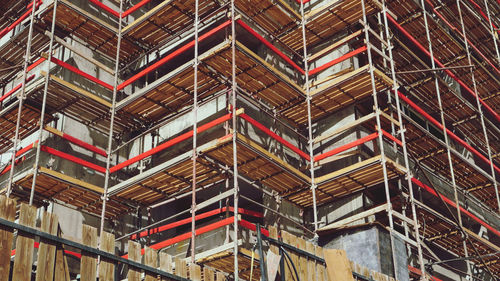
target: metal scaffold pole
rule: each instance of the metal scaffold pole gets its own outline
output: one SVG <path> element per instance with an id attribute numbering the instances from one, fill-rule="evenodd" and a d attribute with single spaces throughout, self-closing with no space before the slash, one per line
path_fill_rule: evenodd
<path id="1" fill-rule="evenodd" d="M 302 34 L 303 46 L 304 68 L 305 81 L 306 95 L 307 106 L 308 120 L 308 145 L 310 161 L 310 167 L 311 189 L 312 196 L 313 202 L 313 210 L 314 230 L 316 231 L 318 228 L 318 219 L 317 210 L 316 193 L 316 189 L 314 169 L 314 161 L 313 138 L 312 127 L 311 104 L 311 100 L 309 80 L 308 57 L 307 51 L 306 32 L 306 22 L 304 10 L 304 0 L 300 0 L 301 14 L 301 20 Z"/>
<path id="2" fill-rule="evenodd" d="M 194 56 L 194 90 L 193 94 L 194 98 L 193 103 L 193 135 L 192 176 L 192 200 L 191 211 L 192 215 L 191 222 L 191 261 L 194 265 L 195 261 L 195 246 L 196 229 L 195 231 L 196 224 L 195 220 L 196 214 L 196 193 L 197 179 L 196 175 L 197 151 L 197 136 L 198 104 L 198 68 L 199 62 L 198 55 L 199 41 L 198 43 L 199 29 L 199 0 L 195 0 L 195 8 L 194 31 L 195 35 Z"/>
<path id="3" fill-rule="evenodd" d="M 381 128 L 380 109 L 378 103 L 377 91 L 375 82 L 373 61 L 371 53 L 371 44 L 369 38 L 369 27 L 367 17 L 365 0 L 361 0 L 363 17 L 363 28 L 365 36 L 365 44 L 366 42 L 369 69 L 374 106 L 375 116 L 377 126 L 376 130 L 378 135 L 377 137 L 381 156 L 381 163 L 383 172 L 384 184 L 387 206 L 387 210 L 389 222 L 390 239 L 394 274 L 394 278 L 398 281 L 398 272 L 397 270 L 398 266 L 396 257 L 394 237 L 394 229 L 393 212 L 390 193 L 388 175 L 386 163 L 386 156 L 384 150 L 382 126 Z"/>
<path id="4" fill-rule="evenodd" d="M 456 182 L 453 164 L 451 156 L 450 144 L 448 136 L 440 91 L 438 78 L 437 73 L 433 72 L 435 88 L 439 106 L 442 131 L 444 136 L 447 153 L 448 163 L 453 188 L 454 192 L 454 197 L 456 206 L 457 214 L 457 218 L 460 229 L 463 229 L 462 221 L 459 202 Z M 436 68 L 432 44 L 428 22 L 427 17 L 427 13 L 425 9 L 425 4 L 423 0 L 421 0 L 421 6 L 422 10 L 426 34 L 426 38 L 428 42 L 428 50 L 430 55 L 431 67 L 433 70 Z M 468 251 L 465 238 L 463 241 L 463 245 L 465 257 L 468 257 Z M 471 276 L 471 268 L 470 263 L 467 259 L 467 274 Z"/>
<path id="5" fill-rule="evenodd" d="M 41 144 L 43 133 L 43 128 L 44 124 L 47 99 L 48 90 L 48 86 L 50 78 L 50 72 L 51 62 L 53 54 L 53 48 L 56 16 L 58 0 L 55 0 L 54 3 L 52 19 L 51 28 L 48 57 L 46 67 L 46 75 L 44 83 L 44 90 L 43 95 L 42 106 L 41 110 L 40 117 L 39 131 L 37 139 L 38 144 L 36 150 L 35 163 L 33 169 L 33 176 L 30 193 L 29 204 L 32 205 L 34 197 L 39 167 L 39 162 L 41 150 Z"/>
<path id="6" fill-rule="evenodd" d="M 114 79 L 113 84 L 113 92 L 111 108 L 110 125 L 108 136 L 107 151 L 106 164 L 106 168 L 103 193 L 102 199 L 103 203 L 102 205 L 100 226 L 99 235 L 100 235 L 99 248 L 102 246 L 102 241 L 106 211 L 106 205 L 108 198 L 108 192 L 110 172 L 111 159 L 112 151 L 114 123 L 115 116 L 116 98 L 118 90 L 118 75 L 119 71 L 120 51 L 122 35 L 122 22 L 123 4 L 123 0 L 120 0 L 120 4 L 118 22 L 117 47 L 116 55 L 115 60 Z M 97 273 L 99 270 L 100 258 L 97 268 Z"/>
<path id="7" fill-rule="evenodd" d="M 231 45 L 232 77 L 231 98 L 232 124 L 233 134 L 232 138 L 233 158 L 233 165 L 234 203 L 234 232 L 233 239 L 234 247 L 233 245 L 234 265 L 234 280 L 239 281 L 238 256 L 238 220 L 239 215 L 238 208 L 238 199 L 239 194 L 238 177 L 237 142 L 237 136 L 236 93 L 236 43 L 235 10 L 235 5 L 234 0 L 231 0 L 230 14 L 231 18 Z"/>
<path id="8" fill-rule="evenodd" d="M 26 48 L 23 70 L 21 91 L 17 98 L 19 103 L 16 122 L 15 135 L 14 135 L 11 161 L 7 187 L 6 196 L 9 197 L 11 193 L 14 173 L 17 146 L 19 141 L 19 133 L 23 103 L 25 97 L 26 85 L 27 71 L 30 60 L 31 54 L 31 49 L 33 29 L 36 4 L 37 0 L 33 0 L 32 5 L 32 10 L 30 16 L 30 21 L 29 30 Z"/>
<path id="9" fill-rule="evenodd" d="M 489 28 L 490 26 L 490 32 L 493 39 L 494 44 L 496 53 L 497 55 L 497 62 L 499 66 L 500 64 L 500 53 L 498 45 L 498 35 L 499 30 L 495 30 L 495 29 L 492 22 L 490 12 L 489 5 L 487 0 L 484 0 L 484 4 L 486 9 L 486 14 L 488 18 Z"/>
<path id="10" fill-rule="evenodd" d="M 395 68 L 392 51 L 393 47 L 389 30 L 387 16 L 387 9 L 386 2 L 382 1 L 383 9 L 382 7 L 385 31 L 385 37 L 387 38 L 388 50 L 390 61 L 391 76 L 393 81 L 393 92 L 395 97 L 397 113 L 399 125 L 399 132 L 402 146 L 404 162 L 406 171 L 406 179 L 409 191 L 411 209 L 415 240 L 417 247 L 417 254 L 421 272 L 422 280 L 428 280 L 427 276 L 425 272 L 425 267 L 421 242 L 418 220 L 415 203 L 412 181 L 411 182 L 412 175 L 410 169 L 410 165 L 406 143 L 405 130 L 401 110 L 401 104 L 397 93 L 398 89 L 397 76 L 396 78 Z"/>

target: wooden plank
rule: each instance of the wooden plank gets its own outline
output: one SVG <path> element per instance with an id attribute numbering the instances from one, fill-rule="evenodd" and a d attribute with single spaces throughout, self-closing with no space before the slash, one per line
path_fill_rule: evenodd
<path id="1" fill-rule="evenodd" d="M 342 45 L 343 45 L 350 40 L 358 36 L 362 33 L 362 30 L 358 30 L 358 31 L 351 34 L 347 36 L 327 47 L 323 49 L 317 53 L 313 55 L 309 58 L 309 62 L 311 62 L 322 56 L 326 53 L 331 51 L 337 48 Z"/>
<path id="2" fill-rule="evenodd" d="M 52 281 L 54 278 L 54 267 L 56 252 L 56 245 L 53 243 L 48 243 L 44 241 L 41 241 L 39 246 L 37 262 L 36 281 Z M 40 231 L 48 233 L 52 235 L 57 235 L 58 227 L 58 220 L 57 215 L 46 212 L 43 212 L 42 217 L 41 227 Z"/>
<path id="3" fill-rule="evenodd" d="M 96 281 L 96 268 L 97 262 L 95 256 L 85 252 L 82 252 L 82 256 L 80 266 L 80 281 Z M 87 225 L 83 225 L 82 230 L 82 243 L 87 246 L 94 248 L 97 248 L 97 229 L 93 227 Z"/>
<path id="4" fill-rule="evenodd" d="M 327 270 L 329 278 L 329 280 L 334 281 L 347 281 L 351 280 L 354 281 L 351 268 L 350 263 L 347 257 L 345 250 L 329 249 L 324 249 L 324 258 L 327 266 Z"/>
<path id="5" fill-rule="evenodd" d="M 133 261 L 140 263 L 142 258 L 141 253 L 141 246 L 139 243 L 129 240 L 128 243 L 128 258 Z M 141 281 L 141 271 L 135 268 L 131 267 L 130 266 L 127 275 L 127 277 L 128 281 Z"/>
<path id="6" fill-rule="evenodd" d="M 226 276 L 221 272 L 217 272 L 216 275 L 216 281 L 226 281 Z"/>
<path id="7" fill-rule="evenodd" d="M 314 280 L 329 280 L 327 273 L 326 275 L 325 265 L 322 263 L 316 263 L 316 273 L 317 279 Z M 316 256 L 321 257 L 319 258 L 324 258 L 323 248 L 316 245 L 315 246 L 315 252 Z"/>
<path id="8" fill-rule="evenodd" d="M 175 275 L 182 277 L 187 278 L 187 268 L 186 261 L 176 257 L 175 260 Z"/>
<path id="9" fill-rule="evenodd" d="M 34 243 L 34 238 L 33 236 L 20 233 L 17 238 L 16 245 L 16 252 L 13 271 L 12 280 L 31 280 L 31 275 L 33 259 Z M 23 203 L 21 206 L 20 212 L 19 223 L 22 225 L 34 228 L 35 227 L 36 213 L 36 208 Z"/>
<path id="10" fill-rule="evenodd" d="M 113 263 L 105 260 L 101 260 L 99 267 L 99 280 L 102 281 L 114 281 L 114 267 L 115 267 Z M 114 254 L 115 250 L 115 239 L 114 235 L 106 232 L 101 233 L 101 242 L 100 249 L 103 251 Z"/>
<path id="11" fill-rule="evenodd" d="M 13 229 L 2 226 L 0 228 L 0 281 L 8 281 L 9 277 L 11 256 L 11 252 L 13 241 L 14 236 Z M 10 221 L 14 221 L 16 213 L 16 207 L 17 203 L 16 200 L 11 199 L 1 194 L 0 199 L 0 218 Z"/>
<path id="12" fill-rule="evenodd" d="M 189 271 L 190 279 L 194 281 L 201 281 L 201 268 L 199 265 L 192 263 L 189 267 Z M 153 281 L 152 279 L 151 281 Z"/>
<path id="13" fill-rule="evenodd" d="M 299 258 L 299 268 L 300 266 L 299 272 L 300 280 L 307 280 L 308 265 L 306 256 L 300 255 Z M 297 244 L 297 248 L 298 248 L 305 251 L 306 249 L 306 242 L 303 238 L 299 238 L 297 239 L 296 240 Z"/>
<path id="14" fill-rule="evenodd" d="M 293 274 L 293 269 L 286 258 L 285 259 L 285 273 L 284 271 L 285 280 L 294 280 L 291 278 L 295 278 Z M 282 234 L 283 242 L 287 244 L 290 244 L 292 239 L 292 235 L 286 231 L 282 231 Z"/>
<path id="15" fill-rule="evenodd" d="M 203 270 L 203 280 L 206 281 L 215 281 L 215 274 L 214 270 L 211 269 L 207 267 L 204 267 Z"/>
<path id="16" fill-rule="evenodd" d="M 155 250 L 149 247 L 145 247 L 145 249 L 144 264 L 150 266 L 154 268 L 158 268 L 158 252 Z M 145 275 L 145 281 L 156 281 L 157 279 L 157 275 L 155 274 L 151 274 L 146 272 Z"/>
<path id="17" fill-rule="evenodd" d="M 171 273 L 173 274 L 172 261 L 172 256 L 164 252 L 160 252 L 160 270 L 162 270 L 166 272 Z M 163 281 L 170 280 L 167 278 L 162 278 Z"/>
<path id="18" fill-rule="evenodd" d="M 347 130 L 359 125 L 375 117 L 375 113 L 371 113 L 369 114 L 364 116 L 350 123 L 338 128 L 331 132 L 329 132 L 314 139 L 314 143 L 317 143 L 327 139 Z"/>
<path id="19" fill-rule="evenodd" d="M 70 281 L 69 268 L 68 266 L 66 257 L 64 253 L 64 249 L 63 246 L 58 246 L 56 252 L 56 262 L 55 267 L 54 280 L 63 281 Z"/>
<path id="20" fill-rule="evenodd" d="M 39 167 L 40 174 L 41 173 L 43 173 L 51 176 L 77 186 L 90 190 L 97 192 L 101 194 L 103 193 L 103 188 L 96 186 L 91 184 L 66 175 L 46 168 L 44 167 Z"/>
<path id="21" fill-rule="evenodd" d="M 315 279 L 316 267 L 316 261 L 313 259 L 308 259 L 307 264 L 307 276 L 306 280 L 317 280 Z M 314 244 L 308 241 L 306 243 L 306 251 L 309 253 L 314 255 L 315 253 Z"/>
<path id="22" fill-rule="evenodd" d="M 371 165 L 374 163 L 381 161 L 381 156 L 379 155 L 354 164 L 349 166 L 333 172 L 317 178 L 316 177 L 318 185 L 319 184 L 323 182 L 337 177 L 350 172 L 361 168 L 365 166 Z"/>

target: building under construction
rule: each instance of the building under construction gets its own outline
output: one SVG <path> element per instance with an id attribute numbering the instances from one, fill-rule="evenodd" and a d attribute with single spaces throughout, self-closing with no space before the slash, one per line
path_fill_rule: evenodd
<path id="1" fill-rule="evenodd" d="M 500 0 L 55 0 L 1 0 L 0 27 L 0 280 L 266 280 L 444 280 L 500 280 Z"/>

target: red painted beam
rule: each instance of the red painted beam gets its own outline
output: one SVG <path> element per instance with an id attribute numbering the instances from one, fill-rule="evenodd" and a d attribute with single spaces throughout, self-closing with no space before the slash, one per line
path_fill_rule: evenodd
<path id="1" fill-rule="evenodd" d="M 123 11 L 122 16 L 123 18 L 129 15 L 137 10 L 143 6 L 151 1 L 152 0 L 143 0 L 141 1 L 135 5 L 124 12 Z"/>
<path id="2" fill-rule="evenodd" d="M 454 201 L 448 198 L 443 195 L 438 193 L 432 188 L 424 184 L 417 179 L 415 178 L 411 178 L 412 182 L 418 186 L 422 188 L 434 196 L 442 198 L 445 203 L 446 201 L 446 203 L 456 209 L 456 205 Z M 499 237 L 500 237 L 500 232 L 479 218 L 463 208 L 463 207 L 459 206 L 461 213 L 465 214 L 467 216 L 486 228 Z"/>
<path id="3" fill-rule="evenodd" d="M 257 229 L 256 225 L 248 221 L 241 219 L 239 222 L 239 223 L 241 226 L 253 231 L 256 231 Z M 261 228 L 261 232 L 263 236 L 269 237 L 269 231 L 266 229 L 262 227 Z"/>
<path id="4" fill-rule="evenodd" d="M 294 68 L 304 75 L 305 71 L 296 64 L 287 56 L 279 50 L 273 45 L 255 31 L 240 19 L 239 18 L 236 22 L 242 27 L 246 30 L 270 49 Z"/>
<path id="5" fill-rule="evenodd" d="M 477 97 L 485 109 L 500 123 L 500 115 L 497 113 L 479 97 L 475 94 L 473 90 L 471 89 L 452 72 L 448 69 L 444 69 L 444 72 L 458 83 L 459 83 L 461 87 L 465 89 L 467 93 L 469 93 L 472 97 L 476 98 Z M 391 15 L 387 14 L 387 17 L 390 22 L 404 35 L 419 49 L 423 52 L 430 58 L 431 56 L 428 50 L 425 48 L 395 20 Z M 434 57 L 434 62 L 441 68 L 446 68 L 446 66 Z"/>
<path id="6" fill-rule="evenodd" d="M 15 157 L 16 158 L 22 155 L 30 150 L 35 147 L 38 142 L 39 141 L 35 141 L 35 142 L 23 148 L 16 152 Z M 11 165 L 9 165 L 4 168 L 4 169 L 0 174 L 0 176 L 6 173 L 11 170 Z M 20 158 L 22 159 L 17 159 L 14 163 L 14 165 L 16 165 L 24 160 L 24 158 Z"/>
<path id="7" fill-rule="evenodd" d="M 246 114 L 244 113 L 240 115 L 240 117 L 247 121 L 262 131 L 276 140 L 296 153 L 303 158 L 309 161 L 310 160 L 310 156 L 304 152 L 302 151 L 297 147 L 288 142 L 278 135 L 271 131 L 263 125 Z"/>
<path id="8" fill-rule="evenodd" d="M 444 128 L 441 123 L 440 123 L 412 101 L 400 92 L 398 90 L 398 96 L 420 114 L 437 127 L 442 130 Z M 446 127 L 446 132 L 449 137 L 459 143 L 465 148 L 481 159 L 484 162 L 489 165 L 491 165 L 491 163 L 488 158 L 487 158 L 482 154 L 470 145 L 461 139 L 456 135 L 448 129 Z M 494 170 L 500 173 L 500 169 L 493 163 Z"/>
<path id="9" fill-rule="evenodd" d="M 309 71 L 309 75 L 314 75 L 330 67 L 350 58 L 366 51 L 368 47 L 364 46 L 345 54 L 342 56 L 324 64 L 320 66 Z"/>
<path id="10" fill-rule="evenodd" d="M 174 244 L 191 238 L 192 233 L 190 232 L 185 233 L 149 246 L 151 248 L 157 250 L 167 247 Z M 220 221 L 201 227 L 195 230 L 195 237 L 205 233 L 212 231 L 216 229 L 230 224 L 234 222 L 234 217 L 230 217 Z M 144 255 L 145 250 L 143 248 L 141 251 L 141 255 Z M 128 254 L 121 256 L 124 258 L 128 259 Z"/>
<path id="11" fill-rule="evenodd" d="M 18 90 L 22 88 L 22 84 L 23 84 L 22 82 L 16 86 L 8 92 L 2 96 L 0 98 L 0 103 L 4 100 L 10 96 Z M 26 79 L 26 83 L 27 83 L 32 80 L 35 76 L 36 75 L 32 75 Z"/>
<path id="12" fill-rule="evenodd" d="M 102 156 L 107 157 L 107 153 L 103 150 L 92 145 L 76 138 L 72 136 L 65 133 L 63 133 L 62 138 L 67 140 L 79 146 L 88 150 L 96 153 Z"/>
<path id="13" fill-rule="evenodd" d="M 32 10 L 31 6 L 22 16 L 10 25 L 2 30 L 1 32 L 0 30 L 0 38 L 1 38 L 11 31 L 25 19 L 31 14 Z M 39 7 L 39 6 L 42 2 L 40 1 L 35 4 L 37 4 L 35 9 Z"/>
<path id="14" fill-rule="evenodd" d="M 120 17 L 120 14 L 108 6 L 97 0 L 89 0 L 89 1 L 103 10 L 118 18 Z"/>
<path id="15" fill-rule="evenodd" d="M 46 59 L 42 57 L 43 58 L 40 58 L 32 64 L 29 66 L 28 67 L 26 72 L 28 73 L 29 72 L 37 66 L 39 65 L 46 60 Z"/>
<path id="16" fill-rule="evenodd" d="M 402 141 L 401 141 L 395 137 L 391 134 L 382 129 L 381 131 L 382 131 L 383 136 L 393 141 L 399 145 L 399 146 L 403 146 Z"/>
<path id="17" fill-rule="evenodd" d="M 129 78 L 119 85 L 117 89 L 120 90 L 124 89 L 127 86 L 133 83 L 142 77 L 161 66 L 167 62 L 178 56 L 188 50 L 194 47 L 195 41 L 193 40 L 180 48 L 161 59 L 155 63 Z M 200 36 L 199 37 L 198 42 L 202 42 L 216 33 L 221 30 L 225 28 L 231 24 L 231 20 L 229 20 Z"/>
<path id="18" fill-rule="evenodd" d="M 77 157 L 57 150 L 46 146 L 42 145 L 41 150 L 48 153 L 59 157 L 80 165 L 94 170 L 103 173 L 107 172 L 105 168 Z"/>
<path id="19" fill-rule="evenodd" d="M 409 271 L 420 276 L 422 275 L 422 271 L 420 269 L 413 267 L 409 265 L 408 266 Z M 439 278 L 432 276 L 431 275 L 430 281 L 444 281 L 440 279 Z"/>
<path id="20" fill-rule="evenodd" d="M 114 166 L 110 168 L 110 173 L 113 173 L 121 169 L 139 161 L 145 158 L 155 154 L 163 150 L 190 138 L 193 136 L 193 130 L 185 133 L 168 141 L 145 152 L 125 161 Z M 197 133 L 200 133 L 206 130 L 229 120 L 232 118 L 232 113 L 229 113 L 197 128 Z"/>
<path id="21" fill-rule="evenodd" d="M 140 232 L 139 234 L 135 234 L 131 235 L 130 239 L 134 240 L 138 238 L 149 236 L 149 235 L 158 233 L 186 224 L 191 223 L 192 217 L 181 220 L 158 227 Z M 224 213 L 227 209 L 227 207 L 217 209 L 199 214 L 195 216 L 195 221 L 210 217 L 219 214 Z M 261 213 L 241 208 L 238 208 L 238 212 L 241 214 L 248 215 L 260 218 L 264 215 Z M 230 206 L 229 211 L 234 213 L 234 208 Z"/>
<path id="22" fill-rule="evenodd" d="M 319 155 L 315 156 L 314 159 L 315 162 L 337 154 L 347 150 L 351 148 L 356 147 L 372 140 L 373 140 L 378 137 L 378 133 L 373 133 L 371 134 L 366 136 L 355 141 L 339 147 L 333 149 L 329 151 Z"/>
<path id="23" fill-rule="evenodd" d="M 95 77 L 90 75 L 67 63 L 53 57 L 52 57 L 51 61 L 56 64 L 73 72 L 76 74 L 81 76 L 110 90 L 113 90 L 113 86 Z"/>

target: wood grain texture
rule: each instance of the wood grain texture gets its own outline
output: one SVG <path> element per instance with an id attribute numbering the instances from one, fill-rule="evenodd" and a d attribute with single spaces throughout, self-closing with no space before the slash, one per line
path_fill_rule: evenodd
<path id="1" fill-rule="evenodd" d="M 54 280 L 63 281 L 70 281 L 69 268 L 68 266 L 66 257 L 64 253 L 64 248 L 65 247 L 59 246 L 56 251 L 56 255 L 55 274 L 54 272 L 55 277 Z"/>
<path id="2" fill-rule="evenodd" d="M 189 276 L 191 280 L 196 281 L 202 281 L 201 276 L 201 268 L 199 265 L 195 264 L 190 264 L 189 269 Z"/>
<path id="3" fill-rule="evenodd" d="M 145 250 L 144 260 L 144 264 L 150 266 L 154 268 L 158 268 L 158 252 L 152 248 L 146 247 Z M 146 272 L 144 281 L 156 281 L 157 279 L 157 275 L 155 274 L 151 274 Z"/>
<path id="4" fill-rule="evenodd" d="M 129 259 L 136 262 L 141 262 L 141 246 L 139 243 L 132 241 L 128 241 L 128 251 Z M 135 268 L 131 267 L 130 266 L 128 272 L 127 277 L 128 281 L 140 281 L 141 279 L 141 271 Z"/>
<path id="5" fill-rule="evenodd" d="M 350 263 L 347 257 L 345 250 L 329 249 L 324 249 L 324 258 L 326 262 L 328 275 L 331 281 L 347 281 L 354 280 Z"/>
<path id="6" fill-rule="evenodd" d="M 85 252 L 82 252 L 82 255 L 80 267 L 80 281 L 96 281 L 96 268 L 97 262 L 95 256 Z M 93 227 L 87 225 L 83 225 L 82 232 L 82 243 L 87 246 L 97 248 L 97 229 Z"/>
<path id="7" fill-rule="evenodd" d="M 37 266 L 36 277 L 35 281 L 52 281 L 54 276 L 54 266 L 56 254 L 56 245 L 53 243 L 48 243 L 41 240 L 38 252 Z M 41 227 L 41 231 L 48 233 L 52 235 L 57 235 L 58 227 L 58 219 L 57 215 L 46 212 L 43 212 L 42 217 Z"/>
<path id="8" fill-rule="evenodd" d="M 10 268 L 11 252 L 13 241 L 14 234 L 12 229 L 5 227 L 1 226 L 0 229 L 0 281 L 8 281 L 9 277 Z M 10 221 L 14 221 L 16 212 L 16 201 L 5 196 L 1 195 L 0 198 L 0 218 Z"/>
<path id="9" fill-rule="evenodd" d="M 114 270 L 115 266 L 112 262 L 102 259 L 99 266 L 99 281 L 114 281 Z M 115 248 L 115 239 L 114 235 L 104 231 L 101 235 L 101 242 L 100 249 L 103 251 L 114 254 Z"/>
<path id="10" fill-rule="evenodd" d="M 26 281 L 31 280 L 31 275 L 33 259 L 34 243 L 34 238 L 33 236 L 20 233 L 18 236 L 16 244 L 16 254 L 14 262 L 13 275 L 13 280 Z M 23 203 L 21 207 L 19 222 L 21 224 L 30 227 L 35 227 L 36 213 L 36 208 Z"/>
<path id="11" fill-rule="evenodd" d="M 161 252 L 160 255 L 160 270 L 162 270 L 168 273 L 172 273 L 173 275 L 172 260 L 172 256 L 164 252 Z M 167 278 L 163 278 L 160 280 L 164 280 L 164 281 L 168 280 Z"/>

